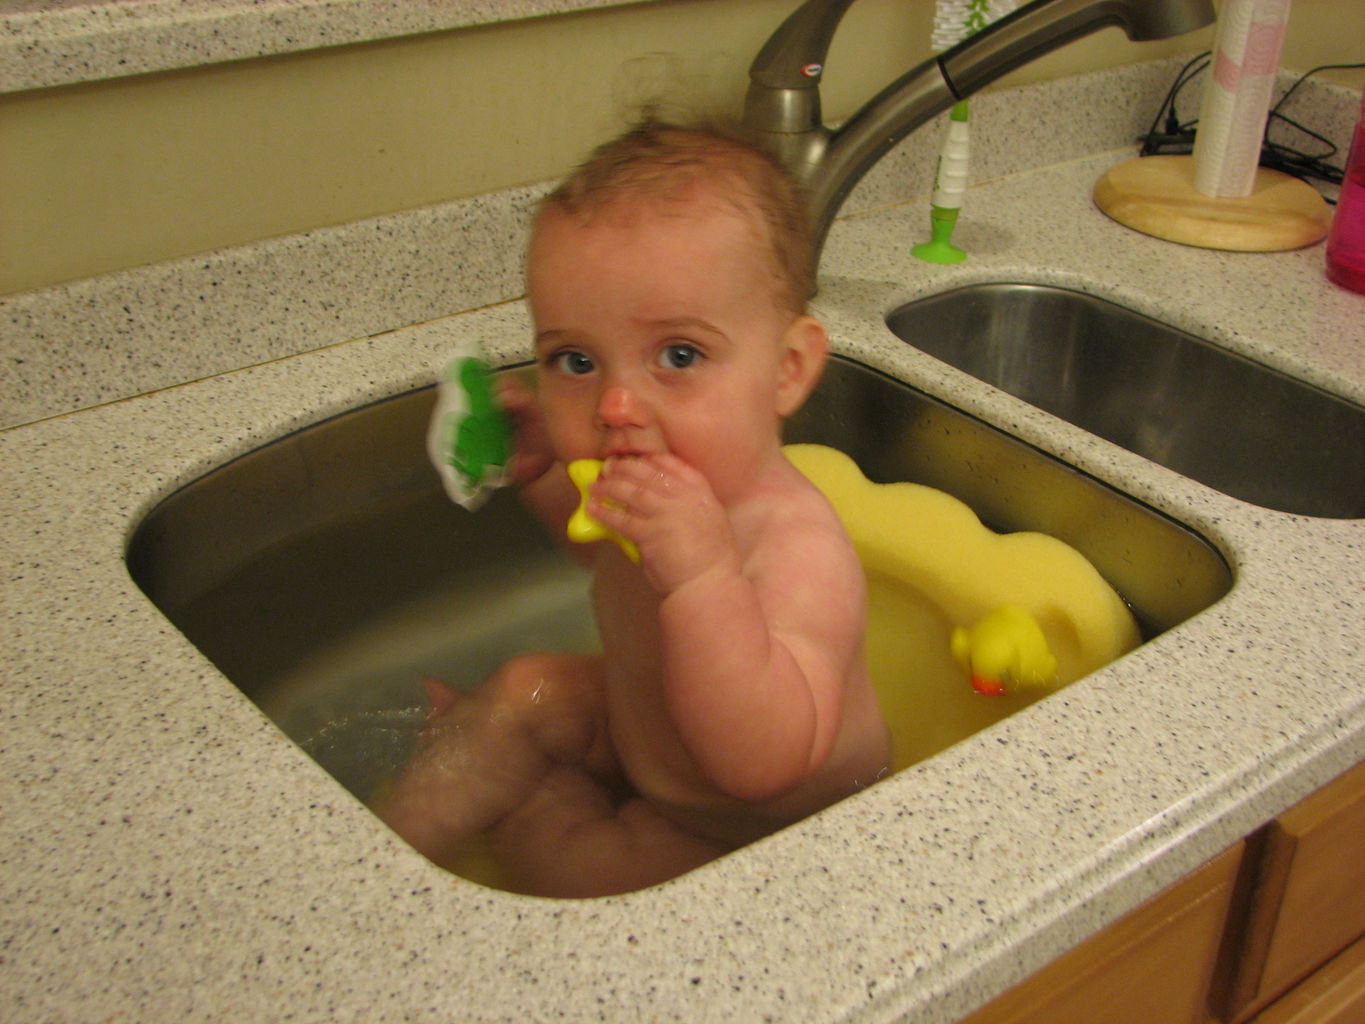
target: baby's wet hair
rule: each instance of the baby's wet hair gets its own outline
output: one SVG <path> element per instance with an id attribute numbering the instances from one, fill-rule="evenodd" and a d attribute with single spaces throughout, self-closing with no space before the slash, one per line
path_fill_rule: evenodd
<path id="1" fill-rule="evenodd" d="M 625 199 L 645 198 L 684 201 L 694 196 L 694 186 L 721 183 L 732 188 L 720 192 L 744 217 L 757 217 L 763 226 L 771 252 L 779 306 L 799 316 L 815 292 L 815 245 L 804 191 L 780 161 L 736 131 L 716 125 L 679 125 L 647 117 L 622 135 L 602 145 L 544 200 L 544 206 L 573 214 L 592 214 Z"/>

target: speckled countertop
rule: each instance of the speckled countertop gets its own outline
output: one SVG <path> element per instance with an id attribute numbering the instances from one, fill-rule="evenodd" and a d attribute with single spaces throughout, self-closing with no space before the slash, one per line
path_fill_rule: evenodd
<path id="1" fill-rule="evenodd" d="M 250 58 L 613 5 L 639 0 L 0 0 L 0 92 L 45 87 Z"/>
<path id="2" fill-rule="evenodd" d="M 951 1021 L 1198 865 L 1365 755 L 1365 520 L 1310 519 L 1249 506 L 1181 477 L 991 389 L 894 340 L 881 315 L 902 301 L 974 280 L 1051 282 L 1107 296 L 1353 399 L 1365 402 L 1365 299 L 1324 282 L 1321 247 L 1273 256 L 1224 254 L 1167 245 L 1111 224 L 1089 204 L 1092 181 L 1124 153 L 1094 153 L 973 188 L 958 238 L 972 258 L 956 269 L 917 264 L 906 251 L 924 233 L 922 202 L 840 220 L 830 239 L 818 307 L 841 350 L 1001 427 L 1194 527 L 1220 548 L 1234 568 L 1235 587 L 1219 604 L 1056 696 L 796 826 L 654 890 L 603 900 L 559 903 L 494 892 L 442 873 L 387 832 L 179 636 L 129 581 L 121 555 L 132 525 L 160 498 L 209 468 L 299 425 L 424 382 L 431 363 L 461 338 L 478 338 L 505 360 L 523 353 L 528 330 L 520 303 L 506 302 L 19 426 L 0 434 L 0 544 L 6 629 L 0 647 L 0 985 L 8 1018 L 27 1021 L 408 1020 Z"/>

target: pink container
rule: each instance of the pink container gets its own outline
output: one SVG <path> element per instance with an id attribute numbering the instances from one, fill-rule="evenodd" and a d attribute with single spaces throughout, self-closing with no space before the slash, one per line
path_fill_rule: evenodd
<path id="1" fill-rule="evenodd" d="M 1365 95 L 1363 95 L 1360 119 L 1356 125 L 1341 191 L 1328 237 L 1326 253 L 1326 272 L 1328 279 L 1343 287 L 1365 294 Z"/>

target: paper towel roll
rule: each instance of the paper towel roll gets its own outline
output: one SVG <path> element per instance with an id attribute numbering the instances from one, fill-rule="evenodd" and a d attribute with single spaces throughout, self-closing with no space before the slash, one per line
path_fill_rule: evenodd
<path id="1" fill-rule="evenodd" d="M 1211 73 L 1204 90 L 1193 152 L 1196 190 L 1210 197 L 1244 197 L 1251 194 L 1260 155 L 1269 106 L 1290 9 L 1290 0 L 1224 0 L 1219 14 Z"/>

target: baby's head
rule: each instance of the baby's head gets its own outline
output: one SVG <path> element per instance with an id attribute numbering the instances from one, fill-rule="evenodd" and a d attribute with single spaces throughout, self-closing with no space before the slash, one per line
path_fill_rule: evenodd
<path id="1" fill-rule="evenodd" d="M 536 334 L 541 404 L 551 445 L 559 461 L 670 452 L 701 471 L 724 502 L 753 483 L 761 468 L 779 453 L 781 419 L 798 409 L 818 378 L 828 350 L 824 326 L 803 311 L 813 290 L 812 245 L 800 189 L 777 162 L 748 143 L 718 131 L 647 124 L 604 146 L 545 201 L 535 224 L 527 264 L 527 292 Z"/>
<path id="2" fill-rule="evenodd" d="M 756 244 L 753 257 L 765 261 L 771 273 L 773 302 L 793 317 L 803 314 L 815 290 L 815 246 L 802 188 L 779 161 L 749 141 L 725 129 L 716 127 L 684 127 L 648 120 L 602 146 L 543 201 L 542 216 L 554 212 L 585 218 L 643 203 L 658 211 L 671 209 L 685 217 L 695 203 L 720 201 L 749 221 Z"/>

